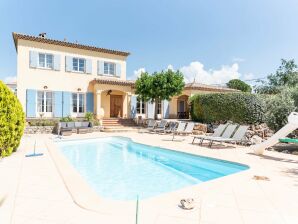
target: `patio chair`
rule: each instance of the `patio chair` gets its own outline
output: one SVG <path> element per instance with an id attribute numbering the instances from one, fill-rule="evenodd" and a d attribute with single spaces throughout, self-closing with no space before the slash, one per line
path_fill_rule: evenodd
<path id="1" fill-rule="evenodd" d="M 202 145 L 203 142 L 205 138 L 207 138 L 211 136 L 212 137 L 220 137 L 223 133 L 227 126 L 227 124 L 221 124 L 213 131 L 215 132 L 211 135 L 194 135 L 192 136 L 193 138 L 192 144 L 194 144 L 194 142 L 196 139 L 200 139 L 201 140 L 199 144 Z"/>
<path id="2" fill-rule="evenodd" d="M 207 139 L 210 141 L 209 146 L 211 148 L 213 143 L 216 142 L 220 142 L 233 143 L 235 144 L 240 143 L 242 142 L 245 135 L 249 127 L 250 126 L 239 126 L 235 133 L 232 137 L 228 137 L 228 138 L 221 136 L 223 137 L 216 137 Z"/>
<path id="3" fill-rule="evenodd" d="M 164 131 L 168 122 L 167 120 L 160 120 L 162 121 L 158 122 L 157 126 L 152 130 L 155 132 L 160 132 Z"/>
<path id="4" fill-rule="evenodd" d="M 194 122 L 187 122 L 189 123 L 185 123 L 185 125 L 187 124 L 186 128 L 181 130 L 178 130 L 180 123 L 178 126 L 177 131 L 176 129 L 173 133 L 173 136 L 172 140 L 174 140 L 175 135 L 184 134 L 182 135 L 192 134 L 195 124 Z"/>

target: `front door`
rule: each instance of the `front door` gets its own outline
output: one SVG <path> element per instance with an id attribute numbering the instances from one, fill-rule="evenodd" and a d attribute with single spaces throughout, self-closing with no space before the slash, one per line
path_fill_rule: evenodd
<path id="1" fill-rule="evenodd" d="M 110 95 L 110 117 L 122 117 L 122 113 L 123 103 L 122 96 L 120 95 Z"/>

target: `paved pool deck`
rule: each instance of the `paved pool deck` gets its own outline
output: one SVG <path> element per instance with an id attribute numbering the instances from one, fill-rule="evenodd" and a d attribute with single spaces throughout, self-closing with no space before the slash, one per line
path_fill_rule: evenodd
<path id="1" fill-rule="evenodd" d="M 175 142 L 170 141 L 172 136 L 129 132 L 125 133 L 104 133 L 100 132 L 82 135 L 72 135 L 64 139 L 92 138 L 108 136 L 122 136 L 129 137 L 138 142 L 195 154 L 242 163 L 250 166 L 250 170 L 210 181 L 157 198 L 144 202 L 140 201 L 140 210 L 139 223 L 166 224 L 182 224 L 243 223 L 248 224 L 254 223 L 298 224 L 298 156 L 267 151 L 264 156 L 256 156 L 247 148 L 242 147 L 232 148 L 226 148 L 218 147 L 211 149 L 190 144 L 192 139 L 188 137 L 177 137 Z M 135 215 L 130 212 L 126 212 L 126 208 L 112 207 L 104 202 L 102 206 L 107 207 L 113 212 L 96 212 L 87 210 L 75 203 L 73 197 L 58 170 L 55 163 L 46 146 L 46 142 L 51 141 L 55 135 L 25 135 L 18 151 L 11 156 L 0 160 L 0 223 L 28 224 L 43 223 L 55 224 L 102 223 L 124 223 L 131 224 L 135 223 Z M 190 197 L 195 198 L 196 206 L 194 210 L 186 211 L 178 207 L 180 198 Z M 25 154 L 32 152 L 36 140 L 37 152 L 45 154 L 39 157 L 25 157 Z M 270 181 L 253 179 L 254 175 L 269 177 Z"/>

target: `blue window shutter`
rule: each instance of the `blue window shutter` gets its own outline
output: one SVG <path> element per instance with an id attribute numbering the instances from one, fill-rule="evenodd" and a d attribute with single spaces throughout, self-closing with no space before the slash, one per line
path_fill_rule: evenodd
<path id="1" fill-rule="evenodd" d="M 163 118 L 167 118 L 165 119 L 169 118 L 169 101 L 165 100 L 163 102 Z"/>
<path id="2" fill-rule="evenodd" d="M 87 113 L 88 112 L 94 113 L 94 94 L 91 92 L 87 92 L 86 99 L 87 103 L 86 104 Z"/>
<path id="3" fill-rule="evenodd" d="M 71 110 L 71 101 L 72 103 L 71 94 L 70 92 L 63 92 L 62 96 L 63 94 L 62 109 L 62 116 L 65 117 L 70 116 Z"/>
<path id="4" fill-rule="evenodd" d="M 37 91 L 32 89 L 27 89 L 26 92 L 26 117 L 36 117 L 36 103 Z"/>
<path id="5" fill-rule="evenodd" d="M 29 64 L 31 68 L 36 68 L 38 63 L 38 52 L 34 51 L 30 51 L 29 54 Z"/>
<path id="6" fill-rule="evenodd" d="M 53 59 L 54 63 L 54 70 L 59 71 L 60 71 L 60 55 L 54 55 L 54 61 Z"/>
<path id="7" fill-rule="evenodd" d="M 62 117 L 62 110 L 63 112 L 62 108 L 63 96 L 62 91 L 55 91 L 54 94 L 54 117 Z"/>
<path id="8" fill-rule="evenodd" d="M 151 118 L 154 119 L 154 113 L 155 107 L 155 103 L 148 102 L 147 111 L 147 118 Z"/>
<path id="9" fill-rule="evenodd" d="M 137 96 L 136 95 L 132 95 L 131 98 L 131 118 L 135 118 L 136 116 L 136 112 L 137 100 Z"/>
<path id="10" fill-rule="evenodd" d="M 65 59 L 65 69 L 67 72 L 71 72 L 72 70 L 73 65 L 72 62 L 72 57 L 68 56 L 66 56 Z"/>
<path id="11" fill-rule="evenodd" d="M 86 59 L 86 73 L 88 74 L 92 74 L 92 60 L 90 59 Z"/>
<path id="12" fill-rule="evenodd" d="M 121 64 L 120 63 L 116 63 L 116 76 L 119 77 L 121 76 Z"/>
<path id="13" fill-rule="evenodd" d="M 99 75 L 103 75 L 104 73 L 104 61 L 97 61 L 97 74 Z"/>

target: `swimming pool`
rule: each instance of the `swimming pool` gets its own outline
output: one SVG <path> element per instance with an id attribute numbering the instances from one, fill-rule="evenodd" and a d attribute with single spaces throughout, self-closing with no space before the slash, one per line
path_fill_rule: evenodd
<path id="1" fill-rule="evenodd" d="M 72 165 L 99 195 L 105 198 L 117 200 L 135 200 L 137 196 L 142 199 L 149 198 L 160 194 L 177 190 L 192 185 L 242 171 L 248 169 L 248 166 L 243 165 L 226 161 L 213 159 L 165 149 L 141 144 L 134 142 L 130 138 L 116 137 L 107 137 L 103 138 L 82 140 L 62 141 L 56 143 L 59 149 Z"/>

